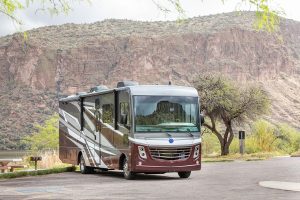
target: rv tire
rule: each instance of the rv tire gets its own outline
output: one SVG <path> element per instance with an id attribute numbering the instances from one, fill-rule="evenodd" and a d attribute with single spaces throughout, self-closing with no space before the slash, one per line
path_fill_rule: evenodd
<path id="1" fill-rule="evenodd" d="M 82 154 L 80 157 L 79 165 L 81 174 L 82 173 L 83 174 L 89 174 L 93 172 L 94 171 L 92 167 L 90 167 L 86 166 L 83 156 Z"/>
<path id="2" fill-rule="evenodd" d="M 185 172 L 178 172 L 179 177 L 182 178 L 189 178 L 191 174 L 191 171 L 187 171 Z"/>
<path id="3" fill-rule="evenodd" d="M 128 180 L 130 180 L 134 179 L 135 175 L 134 172 L 130 171 L 129 172 L 128 160 L 126 157 L 123 162 L 123 170 L 124 178 Z"/>

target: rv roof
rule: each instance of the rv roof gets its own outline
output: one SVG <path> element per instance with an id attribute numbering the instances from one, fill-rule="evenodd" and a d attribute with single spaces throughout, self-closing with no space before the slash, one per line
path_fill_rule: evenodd
<path id="1" fill-rule="evenodd" d="M 113 92 L 115 90 L 119 91 L 129 89 L 131 93 L 131 95 L 142 95 L 163 96 L 185 96 L 198 97 L 198 94 L 196 89 L 192 87 L 179 86 L 173 85 L 136 85 L 134 86 L 129 86 L 113 89 L 105 90 L 103 91 L 84 94 L 78 95 L 72 95 L 68 97 L 60 99 L 60 101 L 70 101 L 79 100 L 80 97 L 94 96 L 94 95 Z"/>
<path id="2" fill-rule="evenodd" d="M 163 96 L 193 96 L 197 97 L 198 95 L 198 93 L 196 89 L 192 87 L 188 87 L 171 85 L 138 85 L 136 86 L 128 86 L 128 87 L 130 90 L 132 95 L 144 95 Z"/>

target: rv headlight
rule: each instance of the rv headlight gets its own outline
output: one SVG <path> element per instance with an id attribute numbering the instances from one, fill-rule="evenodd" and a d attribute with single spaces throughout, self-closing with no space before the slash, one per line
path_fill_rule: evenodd
<path id="1" fill-rule="evenodd" d="M 200 145 L 197 145 L 196 147 L 195 145 L 194 152 L 193 158 L 198 158 L 200 153 Z"/>
<path id="2" fill-rule="evenodd" d="M 144 159 L 148 159 L 147 158 L 146 152 L 144 146 L 138 146 L 139 156 Z"/>

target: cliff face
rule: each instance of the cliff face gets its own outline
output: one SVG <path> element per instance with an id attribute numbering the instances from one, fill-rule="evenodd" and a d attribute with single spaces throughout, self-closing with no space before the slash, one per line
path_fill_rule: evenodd
<path id="1" fill-rule="evenodd" d="M 109 20 L 97 23 L 80 25 L 68 24 L 60 26 L 45 27 L 29 31 L 29 40 L 24 42 L 20 36 L 14 35 L 0 38 L 0 113 L 0 134 L 13 138 L 17 135 L 27 134 L 31 132 L 33 123 L 42 121 L 57 109 L 57 96 L 64 94 L 71 94 L 81 91 L 88 91 L 90 87 L 101 84 L 114 87 L 119 80 L 135 80 L 141 83 L 166 84 L 170 79 L 174 84 L 189 85 L 200 74 L 206 72 L 216 72 L 226 74 L 234 79 L 243 83 L 252 82 L 258 82 L 268 91 L 273 101 L 272 113 L 267 117 L 274 122 L 287 122 L 299 128 L 300 112 L 300 98 L 298 94 L 300 87 L 300 23 L 290 20 L 282 19 L 280 29 L 276 34 L 255 31 L 252 27 L 254 16 L 253 12 L 240 15 L 233 13 L 219 15 L 189 19 L 182 23 L 172 22 L 138 22 L 123 20 Z M 0 145 L 5 140 L 1 136 Z"/>

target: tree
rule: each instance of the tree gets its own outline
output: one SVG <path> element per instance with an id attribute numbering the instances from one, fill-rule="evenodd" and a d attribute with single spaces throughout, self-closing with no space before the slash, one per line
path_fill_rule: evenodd
<path id="1" fill-rule="evenodd" d="M 39 2 L 40 5 L 37 11 L 46 11 L 50 13 L 52 15 L 61 13 L 65 13 L 67 14 L 71 9 L 70 4 L 71 0 L 26 0 L 26 3 L 20 0 L 0 0 L 0 13 L 1 13 L 7 16 L 12 19 L 12 21 L 16 22 L 18 24 L 22 24 L 22 22 L 16 15 L 16 11 L 25 9 L 27 7 L 36 2 Z"/>
<path id="2" fill-rule="evenodd" d="M 44 125 L 37 125 L 34 127 L 38 130 L 37 131 L 31 135 L 27 136 L 23 139 L 25 145 L 29 147 L 30 150 L 37 151 L 47 149 L 57 149 L 58 147 L 59 139 L 58 122 L 59 116 L 56 114 L 54 115 L 44 122 Z"/>
<path id="3" fill-rule="evenodd" d="M 234 137 L 233 128 L 234 123 L 242 123 L 250 119 L 253 119 L 260 115 L 264 114 L 268 110 L 270 103 L 266 93 L 261 88 L 253 86 L 245 88 L 239 87 L 233 84 L 233 82 L 221 76 L 205 75 L 201 75 L 194 83 L 195 86 L 199 93 L 201 106 L 201 111 L 205 113 L 206 117 L 209 118 L 209 122 L 205 122 L 203 125 L 214 133 L 217 137 L 220 143 L 221 149 L 221 155 L 228 155 L 230 145 Z M 216 126 L 217 122 L 221 122 L 225 129 L 223 134 Z"/>

